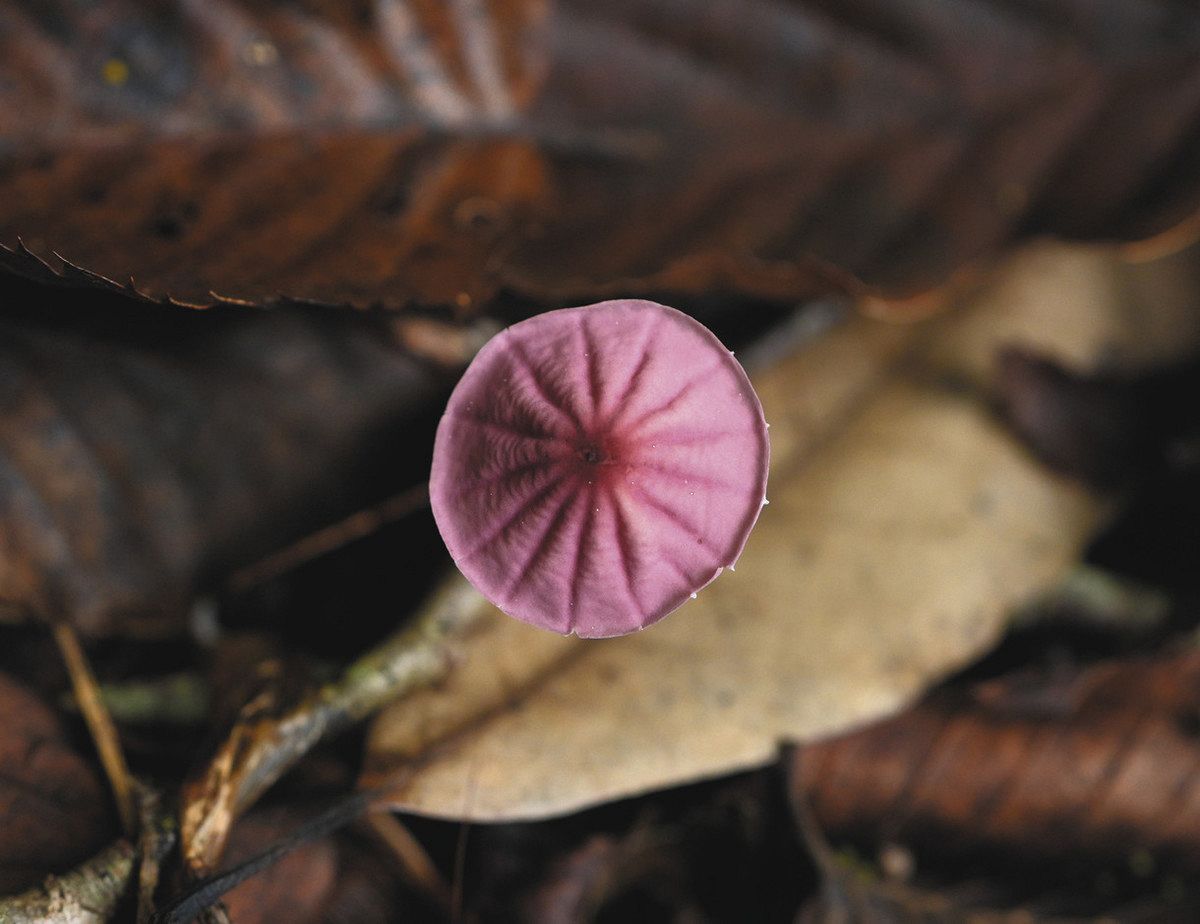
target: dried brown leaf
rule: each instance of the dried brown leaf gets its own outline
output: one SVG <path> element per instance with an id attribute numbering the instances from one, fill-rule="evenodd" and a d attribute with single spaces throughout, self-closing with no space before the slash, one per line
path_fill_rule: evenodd
<path id="1" fill-rule="evenodd" d="M 458 668 L 436 689 L 409 696 L 380 715 L 369 740 L 369 782 L 394 781 L 393 806 L 434 815 L 488 819 L 535 817 L 769 761 L 781 739 L 808 739 L 888 712 L 992 641 L 1007 611 L 1069 563 L 1101 513 L 1096 500 L 1038 466 L 988 414 L 983 391 L 997 346 L 1015 339 L 1074 359 L 1085 366 L 1136 333 L 1139 306 L 1125 303 L 1106 285 L 1107 259 L 1093 252 L 1032 253 L 961 314 L 903 329 L 861 319 L 823 337 L 811 347 L 755 376 L 773 439 L 771 500 L 735 573 L 727 574 L 654 630 L 598 644 L 546 634 L 491 611 L 457 651 Z"/>
<path id="2" fill-rule="evenodd" d="M 397 347 L 392 333 L 380 319 L 294 308 L 286 312 L 160 310 L 125 302 L 120 311 L 104 311 L 78 297 L 60 311 L 44 293 L 28 292 L 0 318 L 0 601 L 43 618 L 69 621 L 92 635 L 136 627 L 179 626 L 197 589 L 228 568 L 247 563 L 380 497 L 380 486 L 395 488 L 423 477 L 421 465 L 393 435 L 407 426 L 431 428 L 431 412 L 446 388 L 445 375 Z"/>
<path id="3" fill-rule="evenodd" d="M 119 832 L 107 790 L 96 769 L 75 751 L 57 717 L 42 701 L 9 677 L 0 674 L 0 894 L 16 893 L 41 881 L 50 872 L 63 872 L 99 849 Z"/>
<path id="4" fill-rule="evenodd" d="M 1200 868 L 1200 790 L 1195 771 L 1200 758 L 1197 705 L 1200 700 L 1200 656 L 1193 649 L 1057 671 L 1022 671 L 968 688 L 940 691 L 904 714 L 849 735 L 799 749 L 793 761 L 793 785 L 825 829 L 837 837 L 883 832 L 898 843 L 918 842 L 939 855 L 1001 848 L 1030 861 L 1126 860 L 1135 850 L 1147 850 L 1188 868 Z"/>
<path id="5" fill-rule="evenodd" d="M 223 899 L 232 924 L 269 924 L 284 921 L 294 924 L 315 924 L 323 919 L 323 905 L 334 892 L 338 870 L 338 852 L 334 842 L 323 840 L 297 847 L 282 859 L 230 891 Z M 254 857 L 272 847 L 305 820 L 304 813 L 283 809 L 270 809 L 253 813 L 237 823 L 231 834 L 227 862 L 231 866 Z"/>
<path id="6" fill-rule="evenodd" d="M 0 10 L 0 240 L 53 260 L 53 252 L 150 294 L 206 303 L 213 292 L 255 300 L 286 294 L 335 302 L 446 303 L 468 310 L 505 288 L 543 300 L 578 299 L 623 290 L 734 291 L 789 299 L 832 289 L 919 293 L 1013 240 L 1033 234 L 1112 239 L 1142 238 L 1177 224 L 1197 208 L 1200 147 L 1200 13 L 1187 0 L 1063 0 L 1035 5 L 994 1 L 929 6 L 916 0 L 616 0 L 466 0 L 445 4 L 383 0 L 291 4 L 230 0 L 111 3 L 87 10 L 62 1 L 22 0 Z M 0 258 L 41 277 L 48 271 L 21 256 Z M 67 265 L 75 283 L 98 282 Z"/>

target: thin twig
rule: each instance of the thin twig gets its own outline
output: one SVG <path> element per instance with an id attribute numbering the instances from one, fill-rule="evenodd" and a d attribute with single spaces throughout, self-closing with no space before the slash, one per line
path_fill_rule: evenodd
<path id="1" fill-rule="evenodd" d="M 123 726 L 138 725 L 160 726 L 165 725 L 189 727 L 199 725 L 208 717 L 212 698 L 208 682 L 197 673 L 177 673 L 165 676 L 102 684 L 100 688 L 100 695 L 111 716 Z"/>
<path id="2" fill-rule="evenodd" d="M 426 894 L 448 913 L 452 902 L 450 889 L 425 849 L 406 826 L 391 811 L 377 811 L 367 815 L 366 822 L 372 832 L 388 849 L 396 859 L 406 881 Z"/>
<path id="3" fill-rule="evenodd" d="M 177 842 L 178 828 L 174 818 L 163 814 L 161 810 L 161 795 L 141 785 L 138 792 L 139 798 L 141 829 L 138 851 L 139 860 L 136 920 L 137 924 L 150 924 L 154 914 L 154 896 L 159 883 L 163 860 Z"/>
<path id="4" fill-rule="evenodd" d="M 0 900 L 0 924 L 104 924 L 109 920 L 128 888 L 135 864 L 136 852 L 130 841 L 122 839 L 72 871 L 61 876 L 49 876 L 41 886 L 24 893 Z"/>
<path id="5" fill-rule="evenodd" d="M 481 615 L 480 594 L 456 573 L 433 594 L 414 624 L 394 635 L 350 665 L 335 682 L 323 687 L 279 720 L 277 733 L 269 745 L 265 741 L 242 765 L 254 772 L 242 774 L 237 805 L 243 811 L 316 743 L 361 721 L 391 700 L 439 680 L 450 667 L 448 642 L 462 634 Z"/>
<path id="6" fill-rule="evenodd" d="M 154 919 L 157 924 L 184 924 L 191 921 L 212 905 L 233 888 L 267 868 L 291 852 L 304 845 L 323 838 L 360 817 L 378 795 L 375 791 L 360 791 L 340 800 L 262 853 L 224 872 L 200 881 L 187 893 L 168 906 Z"/>
<path id="7" fill-rule="evenodd" d="M 374 533 L 388 524 L 402 519 L 428 505 L 428 486 L 421 483 L 374 506 L 357 512 L 343 520 L 309 535 L 290 546 L 234 573 L 230 581 L 230 589 L 236 593 L 244 592 Z"/>
<path id="8" fill-rule="evenodd" d="M 110 784 L 123 829 L 128 836 L 134 837 L 137 827 L 137 814 L 133 784 L 114 723 L 102 700 L 98 686 L 77 635 L 72 627 L 65 623 L 56 623 L 53 628 L 54 637 L 65 662 L 80 710 L 91 734 Z"/>
<path id="9" fill-rule="evenodd" d="M 229 828 L 261 795 L 318 743 L 354 725 L 390 701 L 441 679 L 451 667 L 451 646 L 483 613 L 478 592 L 456 573 L 431 596 L 413 622 L 347 667 L 335 681 L 317 690 L 281 716 L 268 718 L 235 728 L 210 763 L 203 777 L 187 787 L 190 792 L 204 794 L 204 810 L 183 812 L 182 836 L 185 856 L 191 856 L 193 869 L 212 869 L 222 854 Z"/>

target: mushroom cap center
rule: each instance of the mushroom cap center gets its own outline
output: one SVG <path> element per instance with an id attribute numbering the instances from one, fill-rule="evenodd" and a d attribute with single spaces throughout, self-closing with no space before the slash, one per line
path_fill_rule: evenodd
<path id="1" fill-rule="evenodd" d="M 664 617 L 736 560 L 763 505 L 770 449 L 761 407 L 745 372 L 719 340 L 692 318 L 659 304 L 626 300 L 544 313 L 514 325 L 483 348 L 456 388 L 439 427 L 430 482 L 431 507 L 452 556 L 465 575 L 505 612 L 546 629 L 604 638 L 631 632 Z"/>
<path id="2" fill-rule="evenodd" d="M 589 483 L 607 480 L 607 475 L 614 470 L 622 458 L 619 442 L 613 433 L 589 433 L 580 435 L 574 442 L 574 456 L 577 461 L 577 472 Z"/>

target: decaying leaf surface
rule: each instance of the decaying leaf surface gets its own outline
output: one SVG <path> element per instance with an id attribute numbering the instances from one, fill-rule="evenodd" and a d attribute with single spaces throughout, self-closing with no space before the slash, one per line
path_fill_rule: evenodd
<path id="1" fill-rule="evenodd" d="M 735 573 L 725 575 L 659 628 L 622 639 L 593 644 L 537 632 L 493 613 L 460 649 L 461 664 L 438 690 L 415 694 L 382 713 L 371 734 L 369 782 L 395 781 L 391 803 L 402 809 L 445 816 L 493 819 L 550 815 L 631 793 L 767 762 L 781 740 L 810 738 L 886 713 L 991 641 L 1006 612 L 1070 561 L 1099 516 L 1096 500 L 1038 466 L 987 413 L 984 390 L 997 346 L 1015 339 L 1086 365 L 1135 334 L 1137 306 L 1124 303 L 1105 287 L 1108 262 L 1095 252 L 1031 253 L 961 314 L 903 329 L 861 319 L 826 335 L 801 353 L 753 377 L 772 427 L 773 454 L 768 506 Z"/>
<path id="2" fill-rule="evenodd" d="M 826 830 L 842 838 L 880 833 L 901 844 L 917 839 L 928 852 L 945 856 L 1002 847 L 1028 860 L 1126 859 L 1133 850 L 1153 850 L 1188 868 L 1200 867 L 1200 790 L 1195 773 L 1200 747 L 1195 730 L 1196 703 L 1200 687 L 1200 657 L 1193 649 L 1057 671 L 1024 671 L 967 688 L 940 691 L 906 713 L 852 734 L 798 749 L 792 767 L 794 788 Z"/>
<path id="3" fill-rule="evenodd" d="M 71 621 L 84 632 L 99 634 L 136 626 L 179 625 L 197 588 L 223 568 L 246 562 L 364 505 L 372 472 L 406 473 L 414 481 L 424 473 L 421 461 L 405 451 L 393 433 L 426 418 L 447 387 L 442 373 L 401 350 L 379 320 L 297 308 L 286 312 L 190 311 L 123 303 L 109 312 L 79 296 L 59 311 L 52 298 L 29 291 L 0 315 L 0 602 L 42 618 Z"/>
<path id="4" fill-rule="evenodd" d="M 337 848 L 329 839 L 301 846 L 287 854 L 281 861 L 233 889 L 223 900 L 234 924 L 265 924 L 281 921 L 309 924 L 322 920 L 323 907 L 336 885 L 338 866 Z M 230 838 L 227 865 L 232 866 L 252 858 L 272 847 L 304 821 L 304 813 L 280 809 L 268 809 L 252 813 L 235 826 Z"/>
<path id="5" fill-rule="evenodd" d="M 550 821 L 481 826 L 472 829 L 470 850 L 477 859 L 468 872 L 470 888 L 464 897 L 465 913 L 486 921 L 533 921 L 555 924 L 613 921 L 781 921 L 790 919 L 809 879 L 783 791 L 773 771 L 762 771 L 684 787 Z"/>
<path id="6" fill-rule="evenodd" d="M 799 747 L 788 759 L 794 813 L 822 873 L 822 889 L 800 921 L 825 921 L 834 910 L 853 909 L 853 920 L 992 921 L 1191 921 L 1200 913 L 1200 899 L 1191 886 L 1200 858 L 1196 769 L 1200 754 L 1196 720 L 1200 660 L 1192 640 L 1171 634 L 1152 653 L 1119 640 L 1131 614 L 1109 609 L 1118 598 L 1101 596 L 1075 602 L 1074 618 L 1102 620 L 1101 649 L 1045 621 L 1032 637 L 1019 629 L 979 666 L 929 694 L 901 715 L 837 737 Z"/>
<path id="7" fill-rule="evenodd" d="M 477 305 L 503 288 L 540 299 L 578 299 L 634 290 L 730 291 L 791 298 L 840 287 L 919 292 L 1019 236 L 1047 233 L 1083 238 L 1139 238 L 1170 227 L 1196 209 L 1200 146 L 1200 13 L 1187 0 L 942 4 L 889 0 L 715 0 L 476 0 L 442 4 L 381 0 L 297 4 L 175 0 L 150 6 L 125 0 L 96 9 L 24 0 L 0 11 L 0 240 L 66 258 L 123 282 L 132 275 L 147 292 L 204 303 L 217 293 L 260 300 L 283 294 L 332 301 Z"/>
<path id="8" fill-rule="evenodd" d="M 107 790 L 96 770 L 72 748 L 57 717 L 43 702 L 11 678 L 0 674 L 0 896 L 19 892 L 41 881 L 49 871 L 63 872 L 105 845 L 118 831 Z"/>

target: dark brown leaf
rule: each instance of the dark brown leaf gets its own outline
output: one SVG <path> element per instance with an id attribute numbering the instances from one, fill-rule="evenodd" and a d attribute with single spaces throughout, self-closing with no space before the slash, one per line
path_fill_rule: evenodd
<path id="1" fill-rule="evenodd" d="M 322 911 L 322 919 L 325 924 L 391 924 L 398 921 L 440 920 L 417 895 L 406 889 L 394 859 L 385 855 L 377 844 L 362 839 L 349 830 L 337 839 L 339 865 L 334 889 Z"/>
<path id="2" fill-rule="evenodd" d="M 647 921 L 681 924 L 690 922 L 787 921 L 808 880 L 803 854 L 797 846 L 781 782 L 772 770 L 666 790 L 548 822 L 481 826 L 470 831 L 468 866 L 464 875 L 467 915 L 486 922 L 537 922 L 541 924 L 598 924 L 602 922 Z"/>
<path id="3" fill-rule="evenodd" d="M 1003 351 L 999 357 L 997 383 L 1001 414 L 1020 437 L 1048 465 L 1100 485 L 1128 484 L 1149 467 L 1157 441 L 1148 412 L 1153 411 L 1137 400 L 1139 395 L 1129 382 L 1075 375 L 1054 360 L 1016 348 Z"/>
<path id="4" fill-rule="evenodd" d="M 1193 921 L 1200 912 L 1200 901 L 1179 894 L 1178 882 L 1163 895 L 1142 896 L 1125 902 L 1105 894 L 1097 895 L 1094 881 L 1082 887 L 1074 881 L 1071 886 L 1105 908 L 1100 914 L 1061 912 L 1062 905 L 1072 903 L 1070 892 L 1039 896 L 1028 902 L 1006 906 L 1001 895 L 978 882 L 926 887 L 892 879 L 874 870 L 870 864 L 847 854 L 830 853 L 821 868 L 823 880 L 820 892 L 805 903 L 794 924 L 960 924 L 1151 924 Z M 906 863 L 904 849 L 891 844 L 883 856 L 885 862 Z M 1098 878 L 1102 884 L 1108 881 L 1104 872 Z"/>
<path id="5" fill-rule="evenodd" d="M 15 893 L 35 885 L 51 872 L 63 872 L 101 848 L 119 833 L 107 791 L 96 771 L 71 746 L 57 717 L 43 702 L 13 680 L 0 673 L 0 895 Z"/>
<path id="6" fill-rule="evenodd" d="M 269 924 L 286 921 L 290 924 L 310 924 L 323 920 L 322 907 L 335 888 L 338 868 L 338 852 L 333 841 L 323 840 L 300 846 L 275 863 L 230 891 L 224 899 L 232 924 Z M 304 814 L 284 809 L 269 809 L 252 813 L 234 827 L 229 846 L 228 865 L 232 866 L 252 858 L 273 846 L 303 822 Z"/>
<path id="7" fill-rule="evenodd" d="M 1135 851 L 1145 851 L 1177 868 L 1200 868 L 1200 711 L 1200 654 L 1190 649 L 1177 654 L 1097 663 L 1091 667 L 1039 674 L 1023 672 L 968 688 L 937 693 L 909 712 L 858 732 L 798 750 L 793 765 L 795 791 L 834 839 L 861 837 L 922 845 L 926 853 L 945 858 L 998 849 L 1032 862 L 1126 861 Z"/>
<path id="8" fill-rule="evenodd" d="M 1195 210 L 1200 191 L 1200 13 L 1188 0 L 986 0 L 932 5 L 914 0 L 614 0 L 463 0 L 445 5 L 405 0 L 113 3 L 88 10 L 62 0 L 21 0 L 0 11 L 0 239 L 51 259 L 52 251 L 122 283 L 132 275 L 147 294 L 208 303 L 212 292 L 257 300 L 285 294 L 335 302 L 438 303 L 469 309 L 503 289 L 540 299 L 579 299 L 619 290 L 737 291 L 787 299 L 833 289 L 895 294 L 923 291 L 1017 238 L 1045 233 L 1085 239 L 1139 239 L 1174 226 Z M 9 256 L 36 276 L 46 270 Z"/>
<path id="9" fill-rule="evenodd" d="M 1045 463 L 1059 470 L 1102 486 L 1131 486 L 1172 469 L 1195 465 L 1193 447 L 1200 433 L 1200 414 L 1194 401 L 1200 381 L 1200 360 L 1158 369 L 1138 376 L 1106 374 L 1081 375 L 1046 357 L 1016 347 L 1000 353 L 997 383 L 999 410 L 1012 428 Z"/>
<path id="10" fill-rule="evenodd" d="M 300 309 L 276 312 L 139 308 L 128 301 L 117 310 L 56 309 L 47 294 L 23 293 L 24 310 L 0 317 L 0 576 L 0 600 L 46 619 L 67 619 L 93 635 L 148 622 L 178 624 L 194 592 L 234 565 L 242 564 L 362 506 L 386 490 L 421 479 L 426 464 L 409 450 L 415 433 L 428 431 L 445 385 L 443 374 L 401 350 L 379 318 Z"/>
<path id="11" fill-rule="evenodd" d="M 297 844 L 297 834 L 314 820 L 298 808 L 282 806 L 255 811 L 237 823 L 230 838 L 228 866 L 255 861 L 269 851 L 282 851 L 282 856 L 260 869 L 226 893 L 222 900 L 232 924 L 254 924 L 258 922 L 325 922 L 343 924 L 384 924 L 395 921 L 444 921 L 445 910 L 405 885 L 399 864 L 376 843 L 351 828 L 315 841 Z"/>

